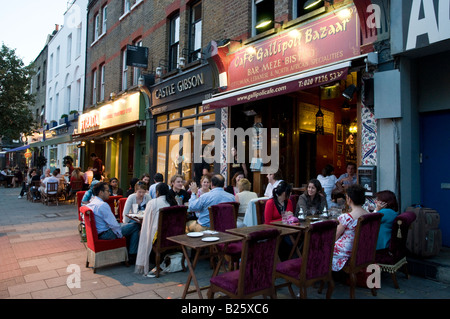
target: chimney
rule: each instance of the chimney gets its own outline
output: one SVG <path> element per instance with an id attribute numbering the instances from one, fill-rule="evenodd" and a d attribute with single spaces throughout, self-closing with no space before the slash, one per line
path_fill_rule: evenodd
<path id="1" fill-rule="evenodd" d="M 59 31 L 59 24 L 55 24 L 55 31 Z"/>

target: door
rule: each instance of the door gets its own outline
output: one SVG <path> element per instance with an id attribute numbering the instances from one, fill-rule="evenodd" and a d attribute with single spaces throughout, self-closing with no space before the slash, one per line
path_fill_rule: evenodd
<path id="1" fill-rule="evenodd" d="M 450 159 L 450 135 L 448 127 L 448 123 L 450 123 L 450 111 L 444 112 L 434 112 L 421 115 L 421 163 L 421 191 L 422 205 L 432 208 L 437 210 L 440 215 L 440 228 L 442 231 L 443 241 L 443 245 L 449 247 L 450 245 L 450 207 L 447 200 L 450 196 L 450 171 L 449 167 Z"/>

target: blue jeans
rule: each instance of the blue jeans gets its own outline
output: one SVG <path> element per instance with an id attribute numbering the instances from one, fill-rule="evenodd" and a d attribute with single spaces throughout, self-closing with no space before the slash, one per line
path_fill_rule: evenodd
<path id="1" fill-rule="evenodd" d="M 140 228 L 141 225 L 138 223 L 131 223 L 127 224 L 121 224 L 121 231 L 123 236 L 126 237 L 127 243 L 129 247 L 128 254 L 137 254 L 138 246 L 139 242 Z M 112 240 L 118 238 L 110 228 L 109 230 L 103 233 L 99 237 L 99 239 L 106 240 Z"/>

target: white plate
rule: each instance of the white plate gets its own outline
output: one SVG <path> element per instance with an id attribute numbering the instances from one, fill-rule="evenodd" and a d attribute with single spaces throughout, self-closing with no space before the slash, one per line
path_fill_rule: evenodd
<path id="1" fill-rule="evenodd" d="M 203 236 L 203 233 L 201 232 L 191 232 L 186 234 L 188 235 L 186 236 L 193 237 L 199 237 Z"/>
<path id="2" fill-rule="evenodd" d="M 209 242 L 216 241 L 220 239 L 219 237 L 206 237 L 202 239 L 202 241 Z"/>

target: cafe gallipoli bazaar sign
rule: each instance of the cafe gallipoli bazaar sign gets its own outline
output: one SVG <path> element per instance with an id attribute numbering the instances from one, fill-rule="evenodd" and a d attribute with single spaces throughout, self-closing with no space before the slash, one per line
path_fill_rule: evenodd
<path id="1" fill-rule="evenodd" d="M 340 61 L 360 54 L 359 31 L 359 22 L 357 17 L 356 8 L 352 6 L 292 30 L 280 34 L 270 39 L 262 41 L 246 47 L 230 55 L 228 68 L 229 80 L 228 91 L 264 81 Z"/>

